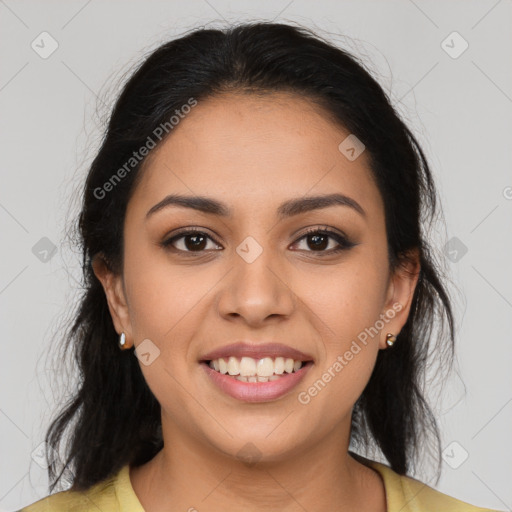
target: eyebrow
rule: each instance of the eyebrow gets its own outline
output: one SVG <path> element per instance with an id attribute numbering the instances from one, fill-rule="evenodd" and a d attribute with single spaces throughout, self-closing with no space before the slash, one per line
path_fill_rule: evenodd
<path id="1" fill-rule="evenodd" d="M 278 218 L 283 219 L 311 211 L 339 205 L 349 207 L 358 212 L 361 216 L 366 217 L 366 212 L 357 201 L 343 194 L 335 193 L 334 194 L 304 197 L 288 200 L 282 203 L 277 210 Z M 196 210 L 205 213 L 225 217 L 232 217 L 232 211 L 228 206 L 214 199 L 203 196 L 187 196 L 171 194 L 153 206 L 146 214 L 146 219 L 165 208 L 172 206 L 184 207 Z"/>

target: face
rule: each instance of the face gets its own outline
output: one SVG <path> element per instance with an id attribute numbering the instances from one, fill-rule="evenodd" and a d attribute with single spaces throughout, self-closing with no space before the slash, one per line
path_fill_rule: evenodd
<path id="1" fill-rule="evenodd" d="M 400 269 L 392 273 L 389 267 L 383 201 L 370 172 L 366 153 L 351 161 L 337 148 L 350 133 L 331 121 L 319 107 L 302 98 L 277 93 L 265 96 L 230 94 L 199 102 L 148 159 L 139 183 L 127 207 L 124 229 L 124 266 L 122 276 L 110 275 L 98 262 L 94 271 L 103 283 L 116 329 L 142 354 L 140 365 L 145 379 L 161 406 L 164 436 L 193 439 L 203 447 L 237 457 L 252 444 L 259 457 L 274 461 L 309 448 L 334 432 L 348 443 L 351 411 L 369 379 L 379 350 L 386 348 L 385 333 L 398 333 L 406 320 L 416 279 Z M 167 200 L 169 195 L 211 199 L 202 210 Z M 228 373 L 253 375 L 240 380 Z"/>

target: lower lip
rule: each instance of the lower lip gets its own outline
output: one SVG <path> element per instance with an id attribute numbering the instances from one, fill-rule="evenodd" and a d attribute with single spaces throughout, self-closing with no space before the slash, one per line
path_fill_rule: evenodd
<path id="1" fill-rule="evenodd" d="M 288 374 L 284 374 L 278 379 L 273 381 L 252 383 L 240 381 L 233 377 L 223 374 L 214 370 L 206 363 L 200 363 L 213 383 L 220 388 L 220 390 L 236 399 L 247 402 L 263 402 L 275 400 L 283 396 L 293 389 L 304 377 L 313 363 L 309 360 L 302 368 L 295 372 Z"/>

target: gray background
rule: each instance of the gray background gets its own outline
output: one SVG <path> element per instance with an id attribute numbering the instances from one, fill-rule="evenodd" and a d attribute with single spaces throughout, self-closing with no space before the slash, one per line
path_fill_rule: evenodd
<path id="1" fill-rule="evenodd" d="M 448 227 L 433 234 L 440 255 L 447 256 L 447 269 L 459 292 L 456 297 L 458 365 L 440 397 L 433 387 L 430 392 L 442 430 L 444 457 L 442 478 L 435 486 L 443 492 L 477 505 L 512 511 L 512 446 L 510 442 L 512 411 L 512 272 L 512 228 L 511 124 L 512 118 L 511 1 L 331 1 L 309 2 L 295 0 L 251 2 L 247 1 L 202 0 L 153 2 L 62 1 L 54 2 L 0 0 L 1 67 L 0 72 L 0 133 L 2 144 L 0 199 L 1 260 L 0 273 L 0 307 L 2 334 L 2 370 L 0 374 L 0 510 L 14 510 L 46 495 L 46 473 L 36 452 L 57 403 L 62 400 L 65 371 L 52 360 L 59 333 L 79 285 L 79 259 L 64 236 L 67 223 L 76 212 L 76 190 L 98 145 L 100 123 L 117 91 L 121 76 L 147 52 L 165 40 L 200 25 L 216 26 L 249 19 L 292 21 L 306 25 L 365 59 L 417 136 L 436 174 Z M 53 41 L 59 44 L 55 52 L 47 56 Z"/>

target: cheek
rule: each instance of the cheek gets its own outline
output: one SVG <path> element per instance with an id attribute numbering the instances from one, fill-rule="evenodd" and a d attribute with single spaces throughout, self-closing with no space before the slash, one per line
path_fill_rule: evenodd
<path id="1" fill-rule="evenodd" d="M 299 403 L 316 408 L 318 413 L 311 416 L 311 421 L 315 423 L 314 417 L 329 418 L 333 421 L 339 421 L 341 416 L 348 414 L 364 389 L 371 375 L 379 349 L 378 345 L 381 334 L 375 331 L 376 324 L 380 317 L 385 298 L 387 278 L 387 263 L 377 252 L 365 250 L 355 255 L 329 273 L 317 273 L 314 279 L 302 280 L 301 296 L 307 297 L 306 303 L 312 312 L 311 321 L 316 324 L 316 331 L 321 332 L 323 350 L 314 375 L 300 390 Z"/>
<path id="2" fill-rule="evenodd" d="M 136 342 L 146 338 L 154 339 L 157 344 L 168 344 L 170 340 L 180 339 L 175 334 L 181 324 L 189 322 L 188 318 L 194 314 L 194 310 L 200 308 L 200 301 L 211 286 L 207 274 L 198 275 L 197 267 L 184 265 L 178 266 L 172 264 L 163 249 L 147 246 L 147 241 L 134 241 L 127 241 L 126 247 L 125 272 L 125 279 L 129 300 L 130 316 Z M 173 344 L 173 348 L 178 351 L 179 347 Z"/>
<path id="3" fill-rule="evenodd" d="M 367 328 L 375 324 L 382 310 L 386 295 L 387 273 L 386 262 L 371 255 L 370 251 L 361 252 L 352 256 L 343 263 L 326 272 L 325 268 L 306 277 L 302 275 L 297 278 L 294 288 L 313 312 L 317 318 L 323 324 L 322 332 L 327 350 L 341 350 Z"/>
<path id="4" fill-rule="evenodd" d="M 191 358 L 189 341 L 193 338 L 197 328 L 200 324 L 201 300 L 214 283 L 214 279 L 211 283 L 205 274 L 201 280 L 196 277 L 197 271 L 190 267 L 172 266 L 166 258 L 161 258 L 159 251 L 152 248 L 144 248 L 135 241 L 131 247 L 127 242 L 125 265 L 125 277 L 133 334 L 136 346 L 149 339 L 154 345 L 150 345 L 151 361 L 146 365 L 141 358 L 140 365 L 145 381 L 165 411 L 176 419 L 181 417 L 180 411 L 188 410 L 189 395 L 183 392 L 183 384 L 189 380 L 187 361 Z"/>

